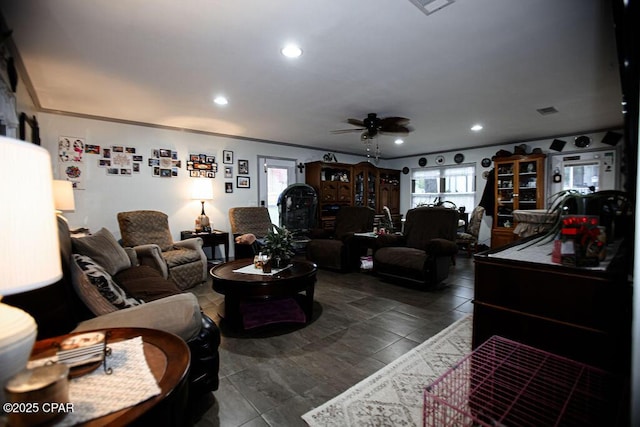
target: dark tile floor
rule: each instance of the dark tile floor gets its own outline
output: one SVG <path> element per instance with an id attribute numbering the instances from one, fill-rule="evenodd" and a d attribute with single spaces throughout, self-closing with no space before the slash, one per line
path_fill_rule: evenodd
<path id="1" fill-rule="evenodd" d="M 305 422 L 300 418 L 302 414 L 334 397 L 375 372 L 466 314 L 472 312 L 473 278 L 473 261 L 464 254 L 460 254 L 447 279 L 445 288 L 437 291 L 423 291 L 385 282 L 370 274 L 362 273 L 342 274 L 324 270 L 318 270 L 315 294 L 314 321 L 306 326 L 277 326 L 241 335 L 231 333 L 224 330 L 220 350 L 220 388 L 214 393 L 215 401 L 196 423 L 197 427 L 224 426 L 306 426 Z M 223 306 L 224 297 L 211 290 L 210 284 L 203 284 L 193 290 L 207 314 L 220 325 L 219 309 Z"/>

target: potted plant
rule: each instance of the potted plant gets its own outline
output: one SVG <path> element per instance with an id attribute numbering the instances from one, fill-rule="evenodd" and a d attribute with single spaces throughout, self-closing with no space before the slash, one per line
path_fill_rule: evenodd
<path id="1" fill-rule="evenodd" d="M 272 266 L 275 268 L 283 268 L 287 266 L 294 254 L 293 245 L 293 234 L 285 227 L 279 227 L 274 224 L 271 229 L 264 238 L 264 243 L 263 252 L 271 258 Z"/>

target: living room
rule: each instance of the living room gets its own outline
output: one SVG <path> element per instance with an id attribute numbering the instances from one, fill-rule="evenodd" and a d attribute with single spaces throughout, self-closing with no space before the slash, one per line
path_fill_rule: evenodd
<path id="1" fill-rule="evenodd" d="M 120 239 L 117 212 L 150 209 L 167 213 L 173 238 L 180 241 L 180 231 L 194 229 L 194 221 L 200 213 L 202 201 L 190 198 L 194 181 L 187 164 L 191 155 L 204 155 L 215 159 L 218 171 L 208 179 L 213 189 L 213 198 L 205 201 L 203 206 L 214 228 L 229 232 L 231 228 L 228 215 L 229 209 L 242 206 L 260 206 L 261 200 L 262 158 L 288 160 L 297 165 L 323 160 L 326 154 L 333 154 L 340 163 L 356 164 L 370 159 L 358 133 L 349 133 L 335 145 L 335 140 L 324 145 L 298 143 L 294 137 L 275 138 L 269 135 L 254 135 L 245 131 L 251 127 L 250 121 L 232 123 L 225 110 L 214 110 L 215 125 L 203 131 L 200 121 L 209 123 L 212 118 L 197 115 L 182 121 L 173 113 L 168 112 L 162 123 L 117 115 L 111 117 L 90 111 L 77 112 L 48 104 L 47 94 L 18 66 L 18 84 L 16 92 L 16 112 L 36 117 L 39 130 L 40 144 L 51 154 L 54 178 L 62 179 L 66 164 L 61 161 L 61 142 L 80 140 L 86 148 L 76 165 L 83 175 L 75 180 L 75 210 L 64 214 L 72 228 L 83 227 L 94 233 L 104 226 Z M 415 205 L 411 185 L 413 173 L 434 166 L 471 165 L 474 171 L 473 206 L 466 206 L 468 212 L 482 200 L 488 173 L 492 168 L 494 158 L 499 151 L 513 152 L 523 144 L 528 153 L 538 150 L 550 157 L 579 155 L 587 151 L 598 153 L 613 149 L 619 163 L 629 142 L 625 136 L 613 145 L 605 141 L 608 134 L 626 134 L 623 115 L 618 113 L 618 117 L 609 127 L 575 122 L 569 130 L 530 137 L 525 133 L 511 139 L 488 143 L 483 137 L 467 138 L 464 143 L 429 143 L 430 137 L 416 142 L 412 131 L 404 143 L 421 146 L 407 154 L 397 151 L 391 139 L 380 138 L 381 155 L 374 163 L 379 167 L 409 171 L 400 176 L 400 212 L 404 214 Z M 452 280 L 460 279 L 450 299 L 461 302 L 443 312 L 436 323 L 443 328 L 442 318 L 451 323 L 469 311 L 473 276 L 473 261 L 462 252 L 458 257 L 460 262 L 451 271 Z M 244 405 L 243 418 L 231 421 L 222 414 L 225 410 L 233 412 L 229 407 L 219 408 L 219 425 L 263 425 L 290 418 L 264 415 L 274 408 L 261 412 L 250 399 L 237 399 Z M 101 161 L 105 161 L 104 148 L 114 151 L 114 146 L 132 150 L 142 159 L 130 175 L 110 174 Z M 342 276 L 334 272 L 318 272 L 333 287 L 332 292 L 351 292 L 346 287 L 369 288 L 371 276 L 352 273 Z M 177 171 L 169 176 L 157 176 L 154 169 L 156 150 L 168 150 L 180 164 L 171 164 Z M 340 122 L 349 117 L 364 118 L 368 112 L 363 105 L 354 112 L 337 112 L 335 123 L 325 129 L 321 139 L 330 140 L 335 136 L 330 131 L 350 126 Z M 478 242 L 490 247 L 493 218 L 484 216 Z M 223 376 L 237 373 L 232 370 L 245 363 L 246 354 L 235 353 L 240 360 L 230 361 L 232 368 L 221 369 Z M 149 95 L 138 88 L 124 95 L 117 89 L 121 104 L 127 104 L 127 97 L 136 98 Z M 305 168 L 295 168 L 295 182 L 305 182 Z M 225 392 L 251 395 L 247 390 L 239 392 L 225 379 Z M 577 137 L 589 138 L 588 148 L 574 145 Z M 616 183 L 615 189 L 623 189 L 627 177 L 621 175 Z M 552 182 L 553 170 L 547 165 L 545 184 Z M 391 298 L 387 292 L 377 296 L 373 290 L 370 299 Z M 559 151 L 550 147 L 557 140 L 565 142 Z M 386 106 L 387 115 L 406 115 Z M 413 116 L 410 124 L 416 128 L 425 127 Z M 220 297 L 212 295 L 206 297 L 214 304 L 220 304 Z M 278 125 L 305 127 L 303 121 Z M 22 36 L 17 25 L 14 29 L 17 42 Z M 319 394 L 329 400 L 329 390 L 320 390 Z M 200 425 L 216 425 L 204 417 Z M 378 360 L 367 368 L 380 367 L 382 362 Z M 260 115 L 260 108 L 252 109 L 249 114 Z M 239 173 L 240 166 L 247 166 L 247 173 Z M 225 167 L 232 167 L 231 173 L 225 177 Z M 492 160 L 485 167 L 484 159 Z M 26 64 L 31 54 L 25 54 Z M 424 110 L 430 109 L 425 101 Z M 450 7 L 439 12 L 447 13 Z M 312 54 L 305 49 L 304 55 Z"/>

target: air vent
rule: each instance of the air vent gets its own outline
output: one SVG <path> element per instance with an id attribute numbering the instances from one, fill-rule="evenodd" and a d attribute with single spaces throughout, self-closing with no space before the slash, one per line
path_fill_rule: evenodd
<path id="1" fill-rule="evenodd" d="M 456 0 L 410 0 L 413 4 L 417 6 L 421 11 L 427 15 L 430 15 L 436 12 L 453 3 Z"/>
<path id="2" fill-rule="evenodd" d="M 548 107 L 537 109 L 537 112 L 542 115 L 546 115 L 558 113 L 558 111 L 555 107 L 551 106 L 552 107 Z"/>

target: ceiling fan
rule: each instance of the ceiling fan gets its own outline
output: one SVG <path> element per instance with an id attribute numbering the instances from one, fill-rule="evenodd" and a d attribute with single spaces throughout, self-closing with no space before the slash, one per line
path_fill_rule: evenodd
<path id="1" fill-rule="evenodd" d="M 413 130 L 413 128 L 408 126 L 410 119 L 402 117 L 393 117 L 379 118 L 376 113 L 369 113 L 365 119 L 361 120 L 350 118 L 347 121 L 348 123 L 358 127 L 358 128 L 335 130 L 331 132 L 337 134 L 353 132 L 363 132 L 361 138 L 364 140 L 374 138 L 378 133 L 383 134 L 407 134 Z"/>

